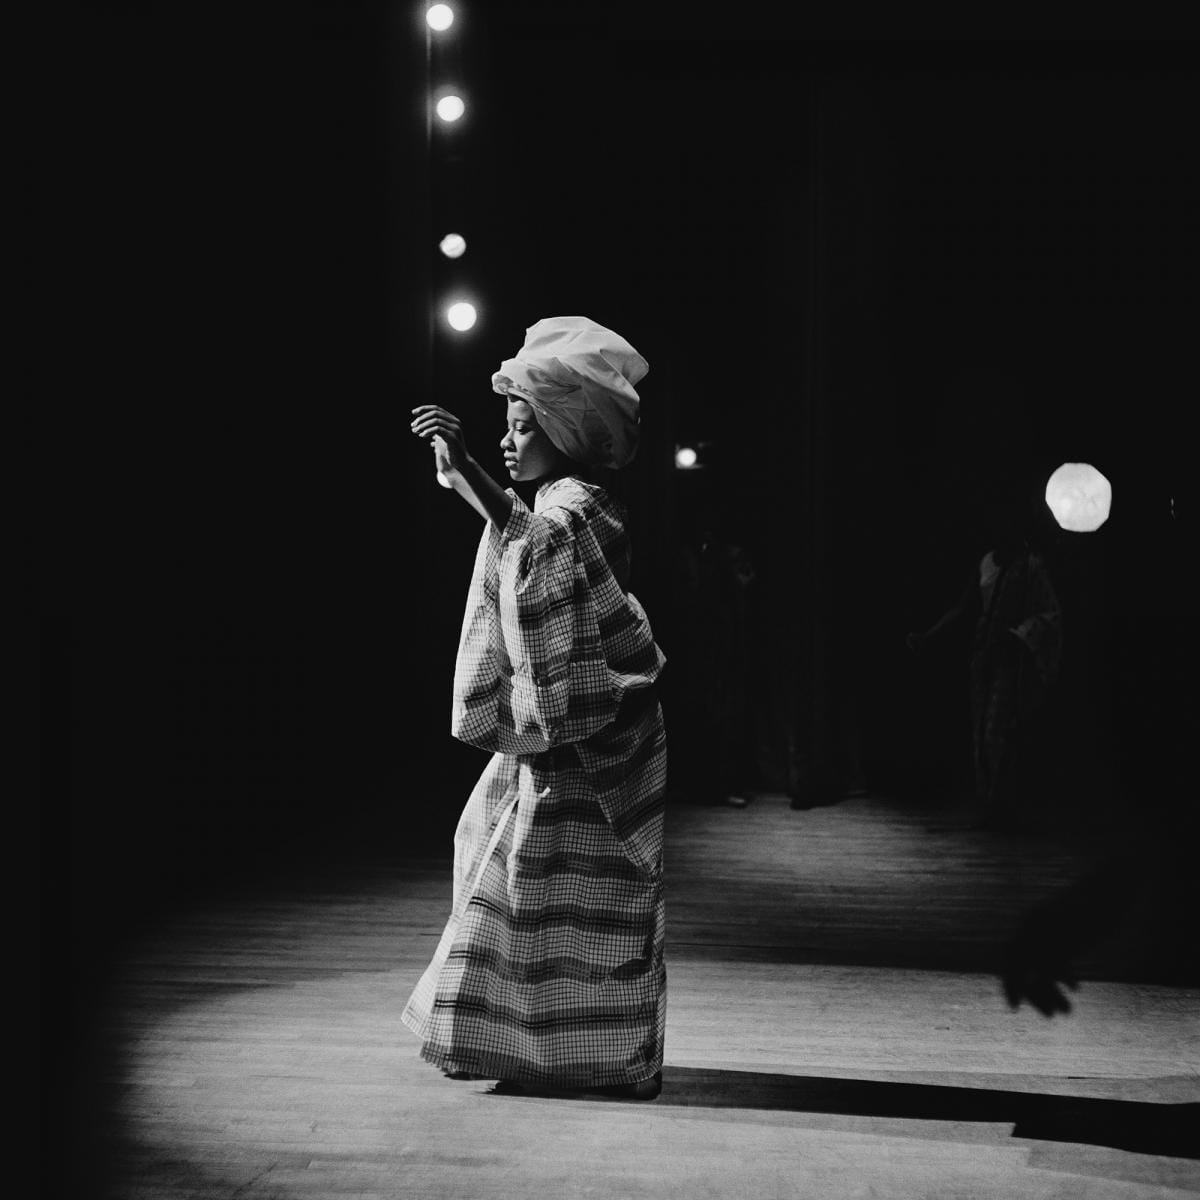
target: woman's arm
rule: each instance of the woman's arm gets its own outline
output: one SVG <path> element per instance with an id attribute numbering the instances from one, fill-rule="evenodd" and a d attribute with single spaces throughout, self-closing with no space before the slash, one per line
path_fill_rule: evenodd
<path id="1" fill-rule="evenodd" d="M 452 488 L 486 520 L 491 520 L 498 529 L 504 529 L 512 510 L 512 498 L 480 465 L 467 451 L 460 423 L 452 413 L 438 406 L 422 405 L 413 410 L 412 430 L 417 436 L 430 439 L 434 449 L 436 467 Z"/>
<path id="2" fill-rule="evenodd" d="M 978 585 L 973 577 L 957 601 L 929 628 L 923 632 L 912 632 L 907 635 L 906 641 L 910 649 L 918 651 L 931 641 L 959 622 L 971 606 L 974 593 Z"/>

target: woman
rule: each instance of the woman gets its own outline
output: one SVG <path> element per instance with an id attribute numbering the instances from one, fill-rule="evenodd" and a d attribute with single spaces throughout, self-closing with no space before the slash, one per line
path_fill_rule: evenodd
<path id="1" fill-rule="evenodd" d="M 454 1078 L 499 1079 L 504 1091 L 526 1086 L 597 1089 L 651 1100 L 660 1090 L 665 1018 L 664 916 L 662 854 L 666 759 L 665 733 L 655 683 L 665 662 L 638 601 L 627 592 L 630 552 L 620 507 L 590 477 L 592 468 L 622 468 L 636 453 L 639 399 L 634 387 L 649 366 L 623 338 L 583 317 L 540 320 L 528 330 L 525 345 L 491 378 L 495 392 L 507 396 L 508 429 L 500 444 L 511 482 L 537 485 L 533 511 L 511 489 L 503 490 L 468 452 L 458 418 L 436 405 L 414 408 L 413 432 L 433 442 L 439 474 L 487 520 L 477 553 L 455 671 L 452 731 L 457 738 L 494 754 L 467 803 L 456 831 L 452 912 L 435 954 L 403 1013 L 403 1021 L 422 1038 L 422 1056 Z"/>
<path id="2" fill-rule="evenodd" d="M 1032 546 L 1033 524 L 1026 481 L 1019 479 L 998 486 L 985 500 L 984 519 L 991 546 L 981 559 L 961 599 L 926 632 L 908 634 L 908 647 L 917 652 L 966 618 L 974 623 L 970 663 L 970 701 L 978 826 L 1001 827 L 1019 824 L 1017 806 L 1032 789 L 1031 753 L 1036 743 L 1037 722 L 1045 710 L 1047 694 L 1057 678 L 1062 646 L 1062 611 L 1043 556 Z"/>

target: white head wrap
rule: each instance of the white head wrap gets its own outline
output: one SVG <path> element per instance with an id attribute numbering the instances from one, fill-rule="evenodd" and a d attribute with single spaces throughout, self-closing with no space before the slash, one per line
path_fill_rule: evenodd
<path id="1" fill-rule="evenodd" d="M 492 378 L 493 389 L 500 394 L 510 394 L 529 403 L 550 441 L 572 460 L 586 465 L 620 468 L 632 460 L 637 450 L 640 400 L 634 386 L 648 373 L 648 363 L 625 339 L 583 316 L 543 318 L 527 329 L 525 343 L 515 358 L 505 360 Z"/>

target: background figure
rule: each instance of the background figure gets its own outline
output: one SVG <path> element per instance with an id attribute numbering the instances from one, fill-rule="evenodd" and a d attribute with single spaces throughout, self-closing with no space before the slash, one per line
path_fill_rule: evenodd
<path id="1" fill-rule="evenodd" d="M 1174 512 L 1137 512 L 1137 495 L 1126 507 L 1125 543 L 1106 547 L 1115 557 L 1111 577 L 1117 595 L 1109 597 L 1104 588 L 1077 589 L 1072 607 L 1072 649 L 1077 655 L 1076 612 L 1085 620 L 1100 606 L 1104 636 L 1089 638 L 1088 648 L 1096 662 L 1082 684 L 1094 690 L 1104 675 L 1112 678 L 1102 697 L 1114 710 L 1094 741 L 1079 741 L 1072 749 L 1069 776 L 1090 784 L 1089 763 L 1101 758 L 1113 794 L 1111 809 L 1091 796 L 1087 824 L 1081 831 L 1092 850 L 1093 864 L 1080 878 L 1028 912 L 1013 933 L 1000 968 L 1005 994 L 1013 1008 L 1026 1001 L 1048 1017 L 1072 1007 L 1063 989 L 1094 973 L 1095 954 L 1124 963 L 1126 975 L 1172 986 L 1196 987 L 1200 982 L 1195 913 L 1200 910 L 1200 874 L 1194 867 L 1200 844 L 1200 807 L 1195 803 L 1190 750 L 1195 734 L 1195 706 L 1188 704 L 1195 653 L 1194 616 L 1184 573 L 1191 565 Z M 1082 535 L 1070 545 L 1075 557 L 1106 550 L 1102 535 Z"/>
<path id="2" fill-rule="evenodd" d="M 994 827 L 1014 824 L 1029 816 L 1033 799 L 1042 793 L 1042 779 L 1047 771 L 1045 726 L 1049 692 L 1058 676 L 1062 647 L 1062 611 L 1044 557 L 1031 544 L 1036 525 L 1031 491 L 1022 480 L 997 486 L 984 500 L 984 521 L 990 547 L 979 560 L 977 570 L 958 601 L 928 631 L 908 635 L 908 646 L 918 652 L 962 621 L 973 623 L 969 673 L 969 688 L 977 824 Z"/>
<path id="3" fill-rule="evenodd" d="M 749 596 L 756 575 L 747 548 L 725 537 L 716 522 L 702 519 L 680 547 L 677 577 L 678 650 L 671 653 L 672 691 L 690 749 L 677 779 L 692 801 L 744 807 L 749 799 L 753 773 L 750 763 Z"/>

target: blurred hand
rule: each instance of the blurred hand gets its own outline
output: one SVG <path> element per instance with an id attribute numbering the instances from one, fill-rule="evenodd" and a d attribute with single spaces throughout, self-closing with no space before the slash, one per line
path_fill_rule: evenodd
<path id="1" fill-rule="evenodd" d="M 1000 976 L 1009 1005 L 1015 1009 L 1025 1000 L 1047 1017 L 1071 1011 L 1071 1004 L 1063 989 L 1077 990 L 1079 981 L 1071 965 L 1083 951 L 1111 931 L 1160 875 L 1168 859 L 1164 856 L 1160 830 L 1144 841 L 1127 834 L 1120 849 L 1107 857 L 1074 882 L 1029 910 L 1005 949 Z M 1194 845 L 1190 840 L 1186 845 L 1187 871 L 1191 876 Z"/>
<path id="2" fill-rule="evenodd" d="M 1009 949 L 1002 975 L 1002 982 L 1008 1005 L 1015 1011 L 1024 1000 L 1046 1017 L 1052 1017 L 1056 1013 L 1070 1013 L 1072 1006 L 1063 989 L 1078 990 L 1078 980 L 1066 963 L 1055 964 L 1045 951 L 1028 941 L 1019 939 Z"/>

